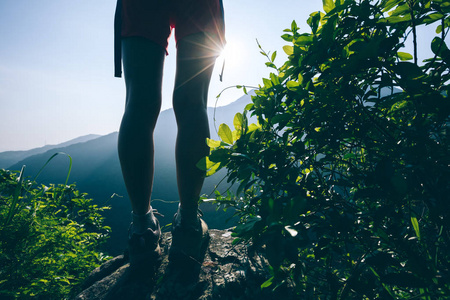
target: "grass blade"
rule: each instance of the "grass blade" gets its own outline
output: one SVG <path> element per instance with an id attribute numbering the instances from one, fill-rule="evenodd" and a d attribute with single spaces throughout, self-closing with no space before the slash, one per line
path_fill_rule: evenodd
<path id="1" fill-rule="evenodd" d="M 58 152 L 54 154 L 53 154 L 41 168 L 35 177 L 34 176 L 33 182 L 35 182 L 38 177 L 42 172 L 44 168 L 48 165 L 51 160 L 58 155 L 66 155 L 69 159 L 69 167 L 65 183 L 65 185 L 67 185 L 71 171 L 72 167 L 72 159 L 70 155 L 66 153 L 62 152 Z"/>
<path id="2" fill-rule="evenodd" d="M 21 193 L 24 177 L 24 171 L 26 166 L 24 164 L 21 169 L 17 184 L 15 188 L 13 197 L 10 209 L 9 208 L 8 216 L 6 220 L 5 225 L 6 227 L 11 221 L 15 214 L 16 207 L 19 201 L 19 198 Z"/>

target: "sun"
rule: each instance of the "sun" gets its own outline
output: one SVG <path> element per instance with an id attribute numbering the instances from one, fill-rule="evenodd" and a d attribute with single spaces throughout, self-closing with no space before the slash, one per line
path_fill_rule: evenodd
<path id="1" fill-rule="evenodd" d="M 245 54 L 244 47 L 241 46 L 242 44 L 235 40 L 228 40 L 226 45 L 222 51 L 219 57 L 219 61 L 225 61 L 226 65 L 226 68 L 231 68 L 233 69 L 237 67 L 241 66 L 245 58 Z"/>

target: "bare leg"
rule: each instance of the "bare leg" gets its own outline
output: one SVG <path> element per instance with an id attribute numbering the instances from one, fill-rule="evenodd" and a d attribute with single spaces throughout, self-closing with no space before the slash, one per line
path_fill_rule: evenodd
<path id="1" fill-rule="evenodd" d="M 204 172 L 196 167 L 197 162 L 203 157 L 209 154 L 209 149 L 206 143 L 206 139 L 209 135 L 209 130 L 207 112 L 207 99 L 209 84 L 217 53 L 213 44 L 203 32 L 187 36 L 178 42 L 177 49 L 177 68 L 173 98 L 173 105 L 176 117 L 178 130 L 176 149 L 177 181 L 182 212 L 187 211 L 196 216 L 199 198 L 204 179 Z"/>
<path id="2" fill-rule="evenodd" d="M 140 37 L 124 38 L 122 42 L 124 71 L 126 87 L 126 106 L 119 132 L 118 149 L 123 176 L 134 214 L 145 215 L 150 210 L 150 201 L 153 183 L 154 161 L 153 131 L 160 111 L 161 103 L 161 92 L 163 68 L 165 52 L 162 47 L 155 43 Z"/>

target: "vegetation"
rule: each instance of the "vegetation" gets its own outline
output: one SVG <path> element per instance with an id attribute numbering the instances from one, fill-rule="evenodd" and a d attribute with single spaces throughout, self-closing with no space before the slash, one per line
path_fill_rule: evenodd
<path id="1" fill-rule="evenodd" d="M 308 20 L 311 33 L 301 33 L 295 21 L 282 37 L 288 44 L 283 48 L 289 59 L 279 68 L 275 64 L 276 53 L 260 52 L 268 58 L 267 66 L 274 70 L 258 89 L 243 114 L 237 113 L 234 119 L 234 132 L 224 123 L 218 129 L 221 141 L 208 141 L 212 153 L 199 164 L 211 174 L 222 168 L 228 168 L 228 182 L 239 185 L 236 194 L 216 195 L 216 203 L 236 207 L 240 222 L 234 233 L 238 240 L 250 240 L 264 247 L 274 275 L 261 286 L 274 289 L 287 285 L 293 286 L 301 299 L 446 299 L 450 293 L 450 234 L 449 230 L 450 158 L 449 150 L 450 100 L 450 51 L 444 41 L 450 28 L 450 2 L 441 0 L 358 0 L 323 0 L 324 12 L 313 12 Z M 417 27 L 438 24 L 431 48 L 434 56 L 419 63 L 417 58 L 418 46 Z M 414 54 L 402 52 L 406 39 L 413 42 Z M 249 124 L 249 115 L 257 118 L 257 124 Z"/>
<path id="2" fill-rule="evenodd" d="M 46 186 L 37 184 L 33 181 L 24 179 L 24 167 L 19 174 L 1 169 L 0 172 L 0 299 L 28 299 L 32 297 L 38 299 L 67 299 L 71 292 L 77 292 L 76 288 L 91 271 L 108 257 L 98 251 L 99 247 L 106 239 L 109 228 L 102 225 L 103 218 L 100 213 L 107 207 L 98 207 L 92 204 L 92 199 L 87 199 L 87 194 L 79 192 L 74 185 L 63 184 Z"/>

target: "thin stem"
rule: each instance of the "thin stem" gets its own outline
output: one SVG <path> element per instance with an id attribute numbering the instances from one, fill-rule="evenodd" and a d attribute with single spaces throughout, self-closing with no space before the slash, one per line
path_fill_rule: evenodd
<path id="1" fill-rule="evenodd" d="M 408 3 L 410 11 L 411 18 L 411 22 L 413 33 L 413 37 L 414 55 L 414 62 L 417 66 L 417 61 L 418 60 L 417 55 L 417 36 L 415 20 L 414 12 L 413 8 L 414 4 L 414 1 L 412 0 L 413 1 L 408 1 Z"/>

